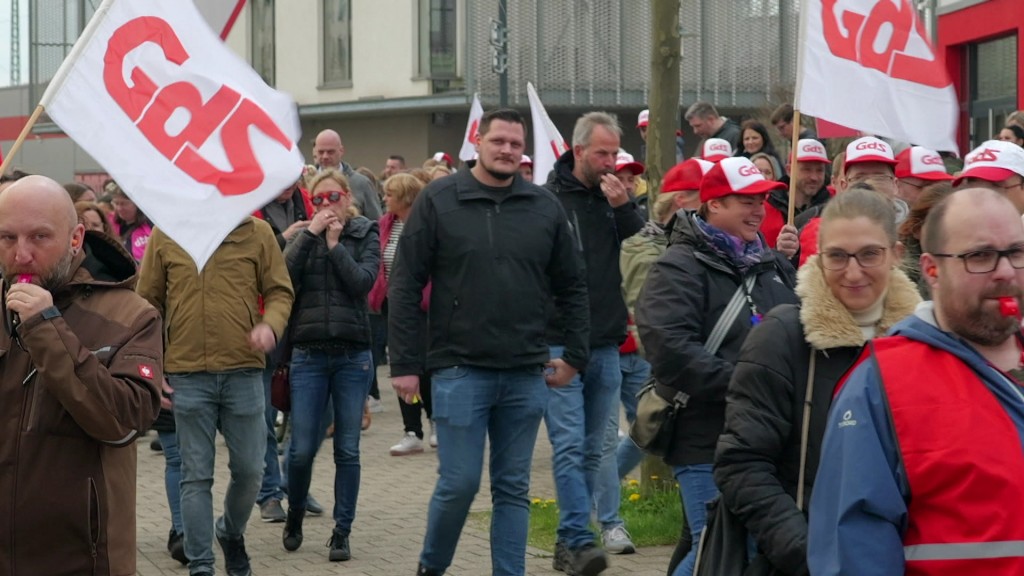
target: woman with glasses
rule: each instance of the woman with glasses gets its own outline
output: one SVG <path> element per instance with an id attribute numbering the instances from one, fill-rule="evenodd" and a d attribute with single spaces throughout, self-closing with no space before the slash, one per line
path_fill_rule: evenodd
<path id="1" fill-rule="evenodd" d="M 327 403 L 331 401 L 335 427 L 333 438 L 334 460 L 336 468 L 334 487 L 334 528 L 329 544 L 331 562 L 350 559 L 349 535 L 354 517 L 360 482 L 359 442 L 364 403 L 370 388 L 373 366 L 370 350 L 370 329 L 367 296 L 376 279 L 380 258 L 377 223 L 359 215 L 353 207 L 348 180 L 337 170 L 322 171 L 310 183 L 314 214 L 307 229 L 294 236 L 287 246 L 284 255 L 296 295 L 290 322 L 293 350 L 290 367 L 292 434 L 288 455 L 288 482 L 289 508 L 283 535 L 283 545 L 288 552 L 298 549 L 303 539 L 302 524 L 305 515 L 313 461 L 320 443 L 323 426 L 321 420 Z"/>
<path id="2" fill-rule="evenodd" d="M 782 305 L 769 312 L 745 341 L 727 392 L 725 429 L 719 440 L 715 460 L 715 478 L 725 503 L 735 512 L 757 543 L 758 554 L 754 561 L 761 564 L 762 574 L 807 575 L 807 509 L 817 468 L 826 419 L 835 386 L 860 355 L 865 342 L 884 333 L 897 322 L 912 313 L 920 298 L 915 286 L 898 267 L 904 247 L 898 242 L 893 203 L 881 194 L 866 189 L 852 189 L 833 198 L 822 213 L 818 252 L 799 270 L 796 291 L 802 302 L 798 305 Z"/>

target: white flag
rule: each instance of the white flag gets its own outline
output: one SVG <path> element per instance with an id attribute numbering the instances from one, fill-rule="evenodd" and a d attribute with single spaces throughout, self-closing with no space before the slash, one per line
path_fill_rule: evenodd
<path id="1" fill-rule="evenodd" d="M 221 39 L 226 39 L 247 0 L 194 0 L 197 7 L 204 18 L 214 31 L 218 33 Z"/>
<path id="2" fill-rule="evenodd" d="M 864 132 L 922 145 L 936 150 L 957 151 L 956 139 L 958 106 L 953 85 L 942 63 L 936 58 L 923 26 L 909 0 L 804 0 L 801 16 L 801 34 L 795 107 L 803 113 Z"/>
<path id="3" fill-rule="evenodd" d="M 475 156 L 476 152 L 475 146 L 477 141 L 478 131 L 480 121 L 483 115 L 483 110 L 478 96 L 475 92 L 473 99 L 463 143 L 459 153 L 459 159 L 463 161 L 469 161 Z"/>
<path id="4" fill-rule="evenodd" d="M 104 0 L 39 102 L 59 126 L 105 168 L 147 216 L 191 255 L 200 270 L 225 237 L 248 215 L 263 206 L 298 179 L 304 162 L 296 143 L 301 135 L 296 106 L 289 96 L 271 89 L 206 26 L 192 3 L 178 0 Z"/>
<path id="5" fill-rule="evenodd" d="M 549 117 L 532 83 L 528 82 L 527 87 L 534 135 L 533 180 L 535 184 L 544 184 L 547 180 L 549 173 L 553 170 L 555 162 L 560 155 L 569 149 L 569 145 L 564 140 Z"/>

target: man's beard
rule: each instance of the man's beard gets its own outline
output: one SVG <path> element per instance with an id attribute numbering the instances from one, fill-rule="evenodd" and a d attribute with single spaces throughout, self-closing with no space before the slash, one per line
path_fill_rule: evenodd
<path id="1" fill-rule="evenodd" d="M 518 171 L 506 172 L 496 170 L 488 166 L 482 159 L 478 160 L 482 168 L 493 178 L 500 181 L 504 181 L 512 179 Z"/>
<path id="2" fill-rule="evenodd" d="M 70 279 L 72 272 L 72 266 L 75 255 L 70 249 L 47 273 L 38 276 L 36 280 L 40 286 L 52 293 L 67 283 Z M 3 277 L 6 284 L 12 285 L 18 282 L 18 278 L 22 274 L 11 274 L 4 270 Z"/>
<path id="3" fill-rule="evenodd" d="M 605 171 L 596 170 L 586 163 L 584 163 L 582 172 L 584 179 L 583 184 L 590 188 L 598 188 L 601 184 L 601 177 L 605 174 L 612 174 L 612 170 L 603 170 Z"/>
<path id="4" fill-rule="evenodd" d="M 982 294 L 976 304 L 970 304 L 966 298 L 951 298 L 949 302 L 943 302 L 943 308 L 948 326 L 944 327 L 949 331 L 969 341 L 985 346 L 995 346 L 1001 344 L 1014 334 L 1021 330 L 1021 320 L 1014 316 L 1003 316 L 997 307 L 994 311 L 991 306 L 985 306 L 989 299 L 1001 296 L 1011 296 L 1019 300 L 1023 293 L 1017 286 L 1004 284 L 987 290 Z"/>

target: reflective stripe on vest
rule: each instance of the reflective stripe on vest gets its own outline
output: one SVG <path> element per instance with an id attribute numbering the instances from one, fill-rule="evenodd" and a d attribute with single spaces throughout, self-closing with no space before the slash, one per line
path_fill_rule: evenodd
<path id="1" fill-rule="evenodd" d="M 962 543 L 930 544 L 923 544 L 904 547 L 905 561 L 914 561 L 970 560 L 1015 557 L 1024 557 L 1024 541 L 1003 541 L 1001 542 Z"/>

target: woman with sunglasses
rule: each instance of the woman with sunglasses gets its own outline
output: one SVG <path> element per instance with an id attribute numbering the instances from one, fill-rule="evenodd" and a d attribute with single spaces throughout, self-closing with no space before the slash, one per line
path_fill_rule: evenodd
<path id="1" fill-rule="evenodd" d="M 826 420 L 835 386 L 860 355 L 863 345 L 912 313 L 920 299 L 916 287 L 898 267 L 904 250 L 897 237 L 895 210 L 890 199 L 870 189 L 856 187 L 834 197 L 822 212 L 818 251 L 799 269 L 796 292 L 802 303 L 778 306 L 768 313 L 744 342 L 727 392 L 725 427 L 717 446 L 714 474 L 725 504 L 738 516 L 757 543 L 759 570 L 748 570 L 756 574 L 807 575 L 807 509 L 816 473 Z M 809 415 L 803 412 L 809 398 Z"/>
<path id="2" fill-rule="evenodd" d="M 329 544 L 331 562 L 350 559 L 349 535 L 354 517 L 360 482 L 359 444 L 364 403 L 371 385 L 373 366 L 370 349 L 370 326 L 367 296 L 376 279 L 380 258 L 378 224 L 359 215 L 353 206 L 348 180 L 338 171 L 332 169 L 319 173 L 310 183 L 314 214 L 307 229 L 293 237 L 284 254 L 296 295 L 290 322 L 291 338 L 294 347 L 290 367 L 292 434 L 288 455 L 289 472 L 288 481 L 289 508 L 283 535 L 283 545 L 288 552 L 298 549 L 303 539 L 302 527 L 313 464 L 323 430 L 322 417 L 328 402 L 332 404 L 334 421 L 333 448 L 336 469 L 334 487 L 334 528 Z"/>

